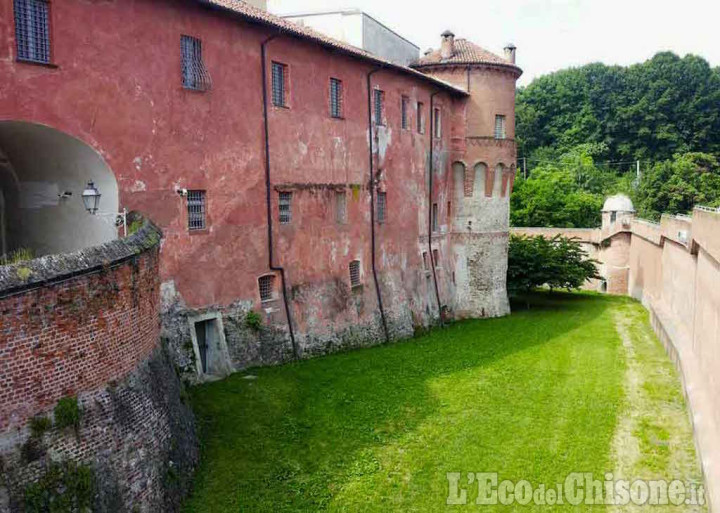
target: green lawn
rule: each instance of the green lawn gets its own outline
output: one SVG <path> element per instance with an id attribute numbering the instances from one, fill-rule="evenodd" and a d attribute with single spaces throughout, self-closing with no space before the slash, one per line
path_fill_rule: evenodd
<path id="1" fill-rule="evenodd" d="M 203 456 L 192 497 L 185 503 L 185 512 L 378 511 L 421 512 L 476 510 L 477 485 L 467 485 L 468 472 L 498 472 L 500 480 L 526 480 L 554 488 L 573 472 L 593 472 L 599 480 L 607 472 L 641 478 L 663 476 L 699 482 L 700 478 L 690 427 L 676 373 L 651 331 L 643 307 L 627 299 L 578 294 L 541 294 L 532 298 L 532 308 L 503 319 L 461 322 L 413 340 L 235 375 L 226 380 L 193 388 L 191 396 L 201 429 Z M 448 472 L 463 472 L 461 485 L 467 489 L 468 506 L 448 506 Z M 558 508 L 531 504 L 527 506 L 489 506 L 484 511 L 550 511 Z M 564 510 L 587 511 L 590 507 L 565 505 Z M 595 510 L 615 510 L 599 505 Z"/>

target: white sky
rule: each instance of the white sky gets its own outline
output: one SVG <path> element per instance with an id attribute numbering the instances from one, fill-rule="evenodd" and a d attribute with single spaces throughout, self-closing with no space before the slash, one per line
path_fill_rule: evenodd
<path id="1" fill-rule="evenodd" d="M 277 14 L 345 8 L 360 8 L 423 49 L 439 47 L 440 33 L 449 28 L 459 37 L 464 37 L 501 56 L 505 43 L 512 41 L 518 48 L 518 64 L 525 72 L 519 84 L 526 84 L 535 77 L 562 68 L 600 61 L 609 64 L 627 64 L 644 61 L 662 50 L 671 50 L 682 56 L 691 53 L 704 57 L 713 66 L 720 66 L 720 0 L 443 0 L 428 2 L 413 0 L 268 0 L 270 10 Z"/>

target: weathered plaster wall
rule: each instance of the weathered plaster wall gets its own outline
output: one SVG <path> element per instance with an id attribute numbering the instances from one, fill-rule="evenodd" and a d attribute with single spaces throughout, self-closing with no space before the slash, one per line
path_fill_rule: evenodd
<path id="1" fill-rule="evenodd" d="M 719 244 L 720 234 L 720 212 L 709 212 L 696 208 L 692 218 L 663 216 L 660 226 L 636 221 L 632 225 L 633 234 L 630 251 L 629 293 L 641 301 L 650 310 L 653 326 L 680 370 L 691 410 L 698 448 L 701 456 L 711 507 L 720 506 L 720 462 L 716 457 L 720 452 L 720 381 L 717 377 L 717 370 L 720 366 L 720 264 Z"/>
<path id="2" fill-rule="evenodd" d="M 0 404 L 0 511 L 21 511 L 25 487 L 41 478 L 51 461 L 72 461 L 92 467 L 98 491 L 95 511 L 137 510 L 142 511 L 173 510 L 186 489 L 197 455 L 192 413 L 181 401 L 181 386 L 166 352 L 159 346 L 159 248 L 161 233 L 149 222 L 131 237 L 70 254 L 49 256 L 0 269 Z M 53 428 L 38 437 L 30 427 L 32 418 L 53 417 L 53 410 L 60 399 L 77 396 L 82 416 L 77 431 Z M 172 486 L 167 485 L 168 472 L 174 476 Z"/>

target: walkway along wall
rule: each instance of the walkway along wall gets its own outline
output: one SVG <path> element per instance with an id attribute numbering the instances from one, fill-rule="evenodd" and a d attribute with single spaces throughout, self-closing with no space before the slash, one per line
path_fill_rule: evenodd
<path id="1" fill-rule="evenodd" d="M 44 477 L 52 464 L 71 462 L 94 471 L 95 491 L 93 498 L 93 511 L 173 511 L 182 495 L 197 457 L 192 411 L 181 402 L 181 384 L 164 350 L 159 344 L 159 251 L 161 232 L 148 221 L 134 235 L 75 253 L 49 256 L 0 268 L 0 450 L 0 512 L 22 511 L 27 487 L 33 482 L 43 487 Z M 56 406 L 61 400 L 72 412 L 76 397 L 80 417 L 78 425 L 63 428 Z M 43 426 L 40 419 L 51 419 L 53 427 Z"/>

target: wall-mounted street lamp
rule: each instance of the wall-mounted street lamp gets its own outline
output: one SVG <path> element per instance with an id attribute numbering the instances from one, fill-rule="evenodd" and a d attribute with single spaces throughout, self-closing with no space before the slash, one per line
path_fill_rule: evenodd
<path id="1" fill-rule="evenodd" d="M 110 217 L 114 217 L 116 226 L 122 226 L 123 228 L 124 237 L 127 237 L 127 210 L 125 207 L 121 213 L 107 213 L 99 211 L 100 200 L 102 195 L 95 185 L 93 181 L 89 181 L 85 189 L 82 194 L 82 198 L 86 211 L 92 215 Z"/>

